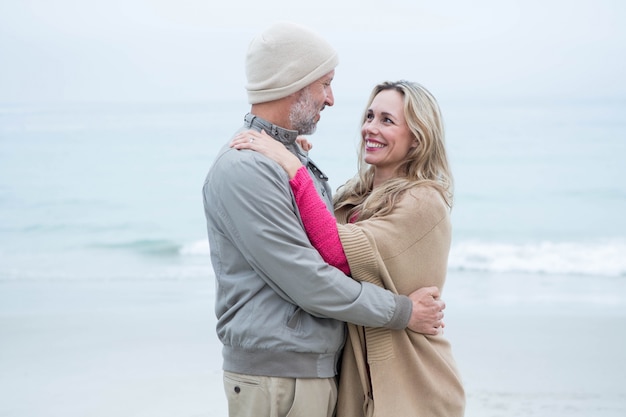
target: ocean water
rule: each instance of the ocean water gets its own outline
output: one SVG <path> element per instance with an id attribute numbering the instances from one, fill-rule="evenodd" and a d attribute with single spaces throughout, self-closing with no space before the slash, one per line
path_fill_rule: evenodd
<path id="1" fill-rule="evenodd" d="M 205 279 L 211 275 L 201 196 L 202 181 L 218 149 L 240 123 L 249 106 L 242 102 L 209 102 L 205 103 L 161 104 L 0 105 L 0 280 L 152 280 Z M 543 277 L 544 281 L 591 277 L 614 283 L 626 281 L 626 101 L 469 101 L 440 99 L 447 130 L 447 143 L 456 183 L 455 206 L 453 210 L 454 240 L 449 262 L 451 273 L 473 272 L 506 282 L 507 278 L 524 274 Z M 354 173 L 361 101 L 353 98 L 325 110 L 313 143 L 312 157 L 330 177 L 334 189 Z"/>

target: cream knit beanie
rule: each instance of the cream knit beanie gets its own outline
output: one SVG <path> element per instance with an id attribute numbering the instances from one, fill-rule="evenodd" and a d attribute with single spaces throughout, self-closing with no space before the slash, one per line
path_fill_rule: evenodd
<path id="1" fill-rule="evenodd" d="M 331 45 L 317 34 L 306 28 L 293 23 L 281 22 L 272 26 L 252 40 L 249 46 L 246 58 L 246 67 L 248 100 L 250 104 L 266 102 L 283 98 L 300 90 L 333 70 L 338 64 L 338 55 Z"/>

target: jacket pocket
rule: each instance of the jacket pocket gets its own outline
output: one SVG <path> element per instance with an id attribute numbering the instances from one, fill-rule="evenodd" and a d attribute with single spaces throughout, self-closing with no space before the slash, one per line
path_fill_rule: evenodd
<path id="1" fill-rule="evenodd" d="M 286 325 L 289 329 L 294 330 L 298 330 L 301 326 L 301 317 L 302 311 L 300 307 L 295 307 L 294 311 L 288 316 Z"/>

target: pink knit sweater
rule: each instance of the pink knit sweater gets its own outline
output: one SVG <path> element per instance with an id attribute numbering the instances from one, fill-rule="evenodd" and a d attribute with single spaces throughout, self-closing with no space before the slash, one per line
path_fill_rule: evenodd
<path id="1" fill-rule="evenodd" d="M 295 176 L 289 181 L 307 234 L 312 244 L 319 252 L 325 262 L 339 269 L 346 275 L 350 275 L 350 270 L 346 256 L 339 237 L 336 220 L 333 214 L 328 211 L 327 207 L 318 194 L 314 184 L 307 171 L 306 167 L 302 166 L 297 172 Z"/>

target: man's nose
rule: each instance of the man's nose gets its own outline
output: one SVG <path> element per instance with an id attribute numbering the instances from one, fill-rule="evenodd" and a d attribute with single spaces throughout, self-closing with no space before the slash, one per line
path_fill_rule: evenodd
<path id="1" fill-rule="evenodd" d="M 329 87 L 326 96 L 325 105 L 329 106 L 333 106 L 334 102 L 334 95 L 332 90 L 333 89 Z"/>

